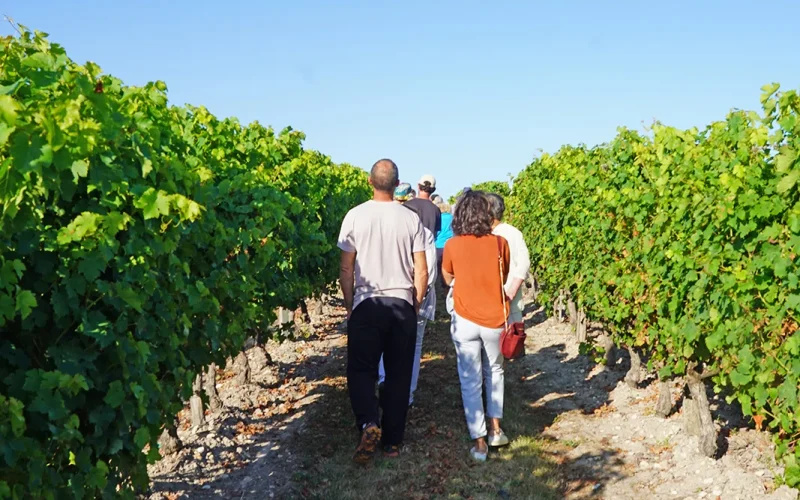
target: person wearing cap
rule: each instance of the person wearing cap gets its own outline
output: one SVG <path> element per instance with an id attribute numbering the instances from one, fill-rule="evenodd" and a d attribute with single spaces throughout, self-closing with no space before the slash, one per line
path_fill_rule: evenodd
<path id="1" fill-rule="evenodd" d="M 437 276 L 437 257 L 435 241 L 433 235 L 428 229 L 423 227 L 425 235 L 425 243 L 426 259 L 428 267 L 428 287 L 424 298 L 421 304 L 417 319 L 415 355 L 408 403 L 411 408 L 414 401 L 414 393 L 417 387 L 422 351 L 422 345 L 427 322 L 434 319 L 436 302 L 435 284 Z M 413 211 L 413 208 L 408 207 L 407 202 L 411 199 L 410 195 L 411 185 L 407 183 L 402 183 L 395 189 L 394 198 L 396 202 L 402 204 Z M 385 375 L 383 357 L 379 365 L 379 399 L 383 399 Z"/>
<path id="2" fill-rule="evenodd" d="M 386 456 L 397 456 L 404 437 L 415 351 L 417 315 L 428 287 L 425 233 L 418 215 L 394 202 L 394 191 L 399 183 L 398 166 L 388 158 L 374 163 L 368 180 L 373 190 L 373 198 L 350 210 L 342 222 L 337 246 L 341 249 L 340 274 L 339 278 L 347 316 L 347 384 L 351 404 L 361 437 L 352 459 L 359 464 L 367 464 L 381 442 Z M 386 368 L 384 411 L 381 419 L 375 388 L 381 356 Z"/>
<path id="3" fill-rule="evenodd" d="M 436 180 L 432 175 L 427 174 L 422 176 L 418 184 L 419 194 L 415 197 L 405 203 L 406 207 L 410 208 L 416 212 L 420 218 L 423 225 L 426 228 L 436 237 L 441 229 L 441 210 L 431 201 L 431 197 L 436 189 Z"/>
<path id="4" fill-rule="evenodd" d="M 401 182 L 394 191 L 393 197 L 395 202 L 403 204 L 413 198 L 412 194 L 413 190 L 411 184 L 406 182 Z"/>

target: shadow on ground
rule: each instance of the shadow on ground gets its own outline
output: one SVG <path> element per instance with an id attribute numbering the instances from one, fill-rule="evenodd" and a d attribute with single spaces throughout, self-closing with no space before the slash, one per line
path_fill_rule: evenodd
<path id="1" fill-rule="evenodd" d="M 277 389 L 253 387 L 254 407 L 227 409 L 229 421 L 218 432 L 235 443 L 218 449 L 247 458 L 245 467 L 237 468 L 220 461 L 200 465 L 192 472 L 168 475 L 154 482 L 152 491 L 188 491 L 188 498 L 313 498 L 317 499 L 420 498 L 580 498 L 601 494 L 604 484 L 623 476 L 622 462 L 613 449 L 569 459 L 565 458 L 570 444 L 543 438 L 542 432 L 567 411 L 591 413 L 608 403 L 608 393 L 625 374 L 625 363 L 586 379 L 593 365 L 584 356 L 568 357 L 565 326 L 546 319 L 544 313 L 529 314 L 526 327 L 529 335 L 553 335 L 554 342 L 542 349 L 529 349 L 525 358 L 507 363 L 503 428 L 512 439 L 511 446 L 492 452 L 487 463 L 478 465 L 467 455 L 471 444 L 465 424 L 454 350 L 449 333 L 449 318 L 440 299 L 436 320 L 429 323 L 424 342 L 424 354 L 414 408 L 410 410 L 403 453 L 395 460 L 379 456 L 367 467 L 356 467 L 350 459 L 358 438 L 347 394 L 345 375 L 345 338 L 333 323 L 320 336 L 329 346 L 328 353 L 298 359 L 282 368 L 296 393 L 287 397 L 275 394 L 272 400 L 263 396 Z M 252 443 L 236 444 L 235 433 L 243 426 L 255 430 Z M 199 482 L 212 475 L 212 467 L 223 469 L 226 473 L 199 486 Z M 185 460 L 194 460 L 193 454 L 187 454 Z"/>

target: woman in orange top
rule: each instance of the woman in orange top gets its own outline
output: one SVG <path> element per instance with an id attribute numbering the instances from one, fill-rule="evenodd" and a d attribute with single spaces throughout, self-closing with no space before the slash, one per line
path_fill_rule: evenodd
<path id="1" fill-rule="evenodd" d="M 500 427 L 503 410 L 504 377 L 503 358 L 500 348 L 500 337 L 505 324 L 507 307 L 503 301 L 507 301 L 503 287 L 507 277 L 510 258 L 510 252 L 506 240 L 492 234 L 492 218 L 487 200 L 482 192 L 470 191 L 463 194 L 456 207 L 452 223 L 453 237 L 445 244 L 442 267 L 443 280 L 449 285 L 455 280 L 453 292 L 454 310 L 451 323 L 451 335 L 456 348 L 458 369 L 467 424 L 475 444 L 469 453 L 478 461 L 486 461 L 489 446 L 503 446 L 510 442 Z M 482 393 L 484 379 L 486 384 L 487 406 L 485 414 Z M 490 418 L 490 430 L 487 436 L 486 415 Z M 501 259 L 503 274 L 501 278 Z"/>

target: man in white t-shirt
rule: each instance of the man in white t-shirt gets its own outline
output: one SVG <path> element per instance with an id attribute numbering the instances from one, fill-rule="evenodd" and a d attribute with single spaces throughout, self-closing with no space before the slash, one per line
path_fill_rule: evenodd
<path id="1" fill-rule="evenodd" d="M 522 285 L 527 277 L 530 267 L 530 258 L 528 249 L 521 232 L 516 228 L 502 221 L 505 210 L 505 205 L 502 197 L 494 193 L 486 193 L 493 219 L 493 234 L 503 237 L 508 243 L 510 251 L 510 259 L 509 272 L 505 287 L 506 294 L 511 300 L 509 319 L 509 323 L 522 322 L 524 309 Z"/>
<path id="2" fill-rule="evenodd" d="M 409 407 L 413 405 L 414 395 L 417 385 L 421 360 L 423 339 L 427 322 L 435 318 L 436 295 L 435 284 L 437 276 L 437 257 L 435 241 L 432 233 L 423 225 L 423 230 L 425 234 L 426 256 L 428 268 L 428 283 L 427 292 L 421 304 L 417 319 L 415 355 L 414 360 L 409 398 Z M 418 214 L 416 209 L 408 204 L 411 186 L 407 183 L 401 183 L 395 190 L 394 194 L 395 202 L 403 205 Z M 382 358 L 379 367 L 379 389 L 382 389 L 386 376 Z M 380 390 L 379 396 L 385 391 Z"/>
<path id="3" fill-rule="evenodd" d="M 428 274 L 423 226 L 417 214 L 394 202 L 393 193 L 399 182 L 398 168 L 391 160 L 385 159 L 374 163 L 368 180 L 373 188 L 373 199 L 350 210 L 343 220 L 337 247 L 341 248 L 340 281 L 348 318 L 347 376 L 350 401 L 362 436 L 353 458 L 357 463 L 366 464 L 382 440 L 385 453 L 390 456 L 397 455 L 404 436 L 416 340 L 417 313 L 427 290 Z M 379 408 L 375 388 L 380 358 L 383 356 L 386 371 L 383 419 L 379 427 Z"/>

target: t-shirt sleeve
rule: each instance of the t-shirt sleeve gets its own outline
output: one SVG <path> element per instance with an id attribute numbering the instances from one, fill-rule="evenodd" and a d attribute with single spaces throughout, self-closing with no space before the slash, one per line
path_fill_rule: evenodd
<path id="1" fill-rule="evenodd" d="M 352 212 L 348 212 L 345 217 L 342 223 L 337 245 L 340 249 L 346 252 L 356 252 L 354 233 L 354 228 Z"/>
<path id="2" fill-rule="evenodd" d="M 445 244 L 443 252 L 442 267 L 443 271 L 444 271 L 451 275 L 454 275 L 453 269 L 452 254 L 452 240 L 448 240 Z"/>
<path id="3" fill-rule="evenodd" d="M 435 233 L 435 235 L 438 235 L 442 228 L 442 216 L 441 211 L 438 207 L 434 206 L 436 214 Z"/>
<path id="4" fill-rule="evenodd" d="M 524 280 L 526 279 L 530 269 L 530 258 L 528 249 L 523 237 L 521 234 L 517 234 L 514 239 L 513 248 L 511 248 L 512 259 L 513 265 L 510 274 L 512 278 L 516 278 Z"/>
<path id="5" fill-rule="evenodd" d="M 413 219 L 414 220 L 412 228 L 413 233 L 412 238 L 412 253 L 425 252 L 427 247 L 427 242 L 426 240 L 423 226 L 419 218 L 415 216 Z"/>

